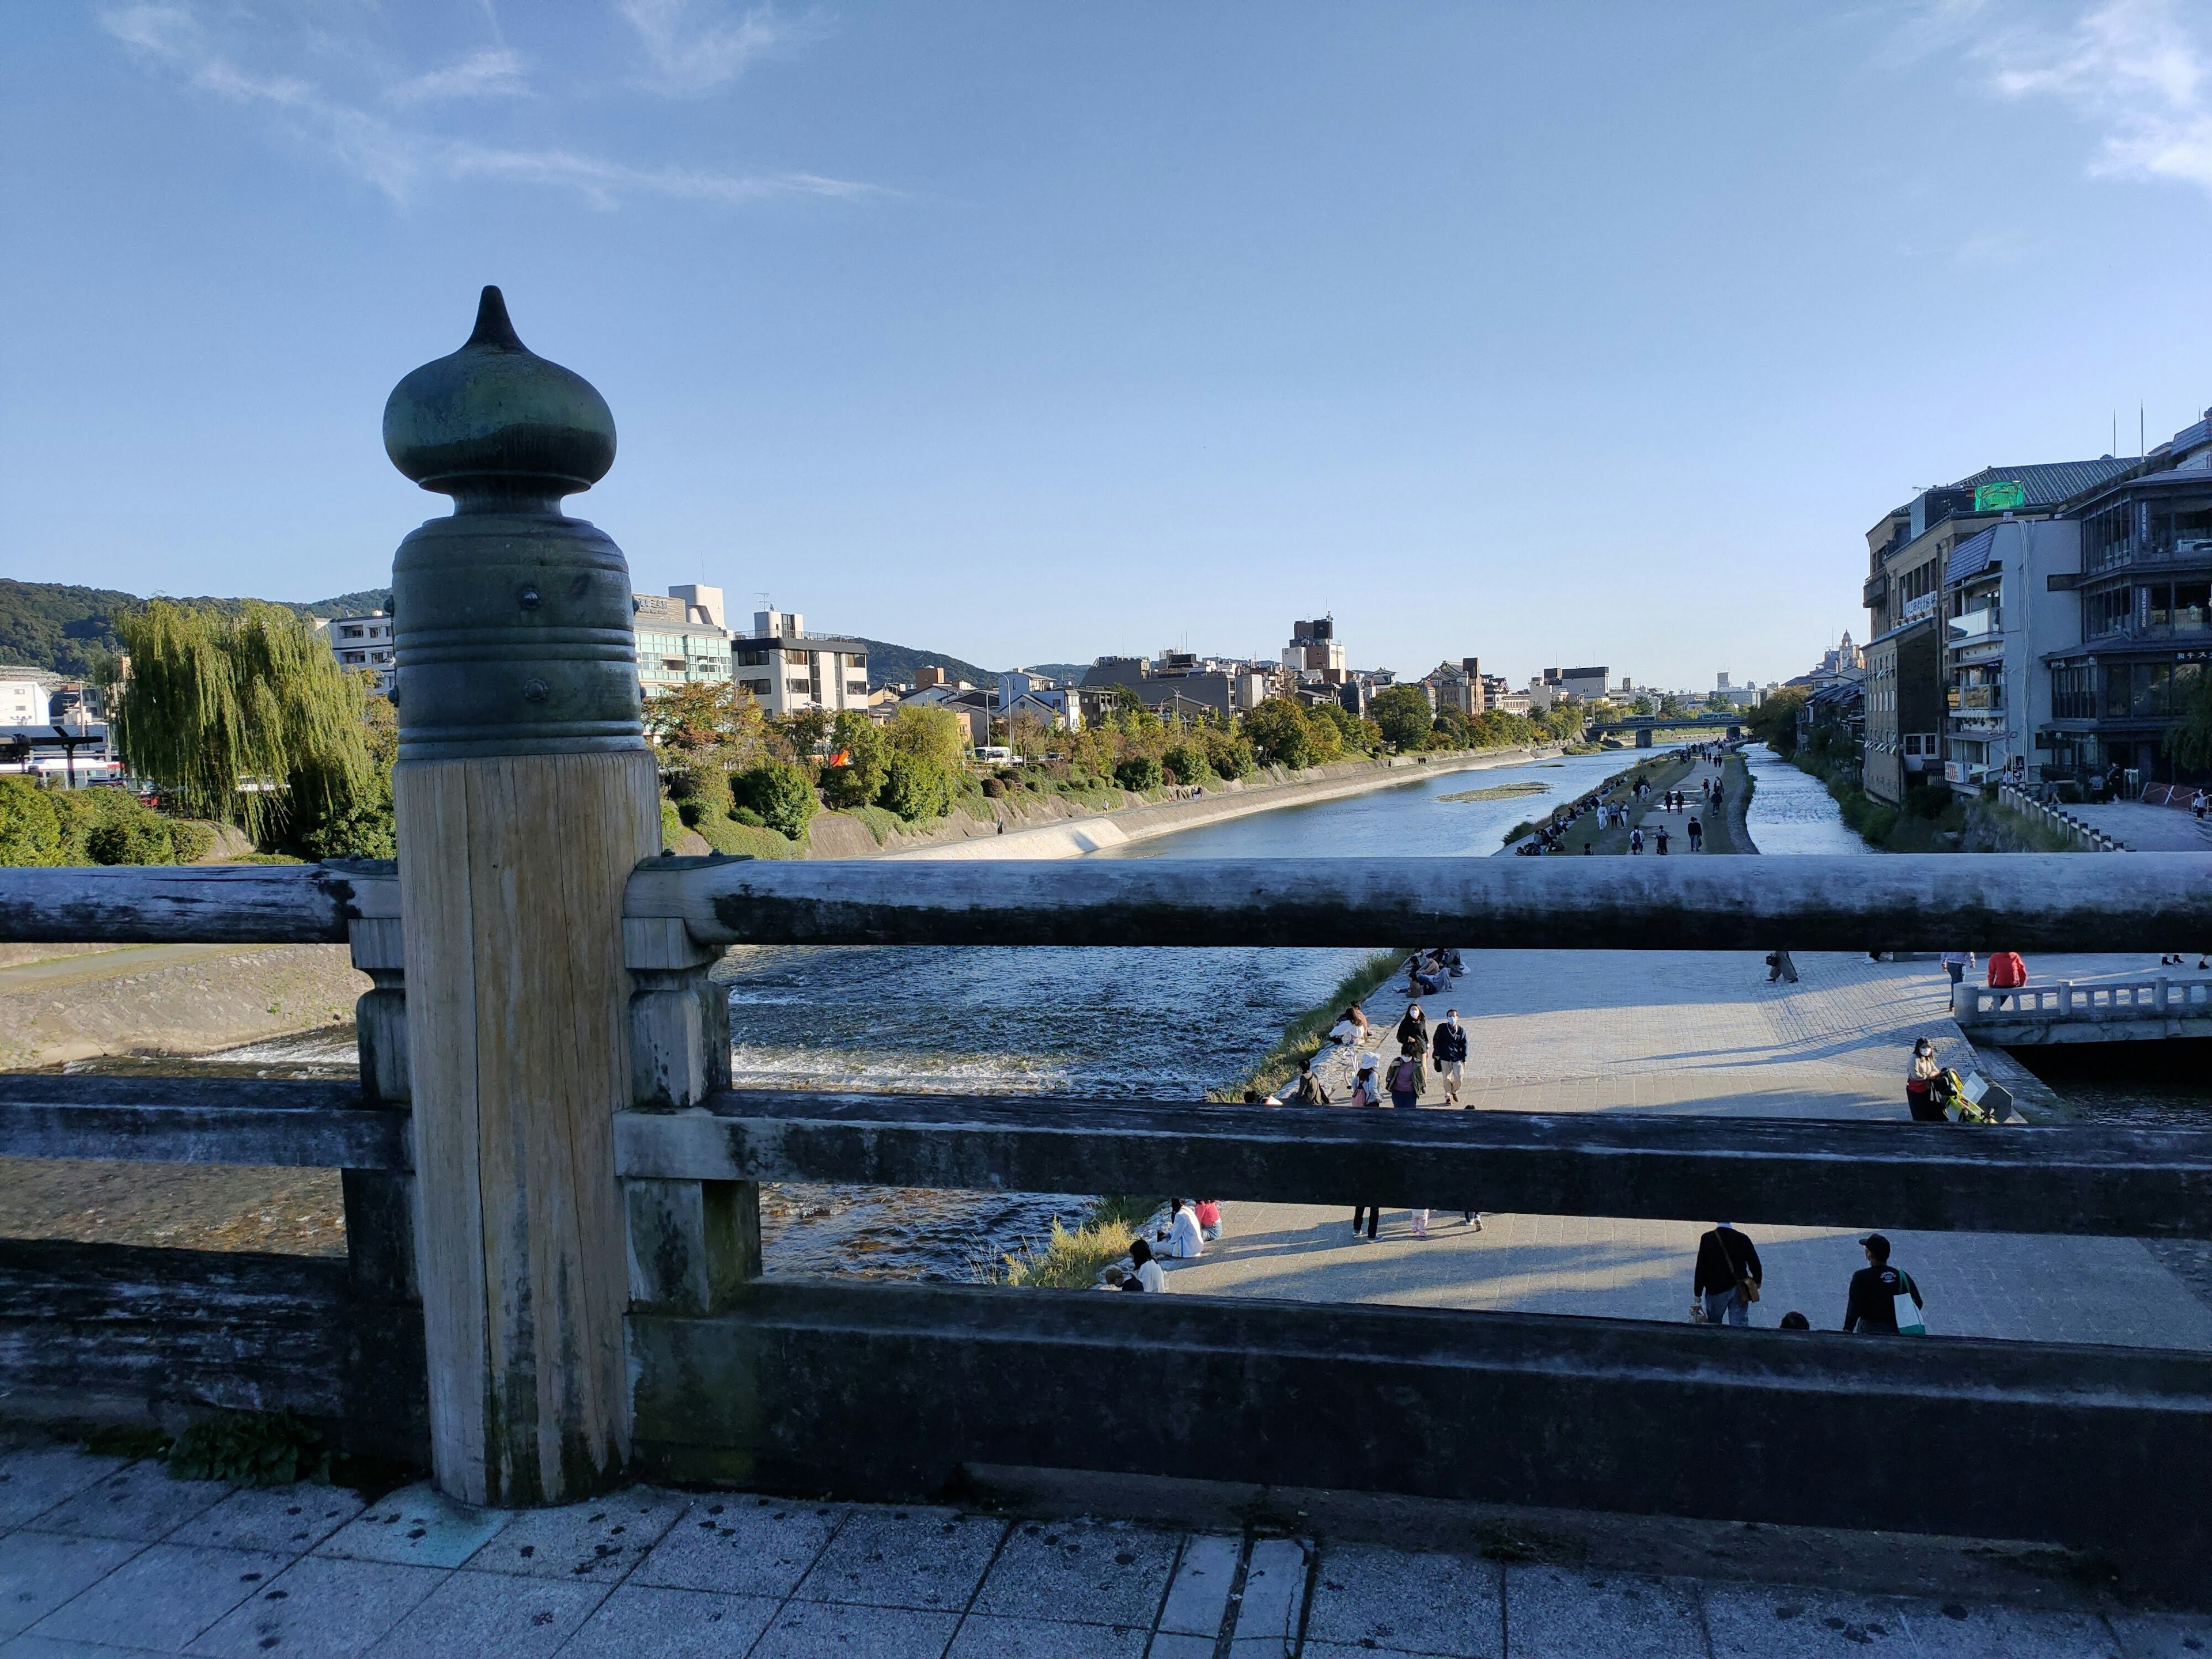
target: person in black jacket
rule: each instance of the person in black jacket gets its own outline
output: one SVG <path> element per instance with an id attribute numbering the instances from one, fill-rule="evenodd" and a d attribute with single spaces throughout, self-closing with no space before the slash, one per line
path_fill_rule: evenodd
<path id="1" fill-rule="evenodd" d="M 1700 1238 L 1693 1279 L 1693 1296 L 1701 1301 L 1706 1325 L 1717 1328 L 1724 1323 L 1748 1328 L 1750 1299 L 1745 1287 L 1756 1290 L 1763 1281 L 1763 1269 L 1753 1243 L 1728 1222 L 1721 1222 Z"/>
<path id="2" fill-rule="evenodd" d="M 1850 1283 L 1844 1331 L 1896 1334 L 1900 1328 L 1896 1311 L 1896 1297 L 1909 1293 L 1917 1307 L 1923 1305 L 1917 1287 L 1889 1261 L 1891 1245 L 1886 1237 L 1877 1233 L 1861 1240 L 1869 1266 L 1855 1273 Z"/>
<path id="3" fill-rule="evenodd" d="M 1444 1019 L 1435 1027 L 1431 1037 L 1432 1067 L 1443 1080 L 1447 1106 L 1460 1106 L 1459 1093 L 1463 1079 L 1464 1065 L 1468 1053 L 1468 1039 L 1455 1008 L 1448 1009 Z"/>
<path id="4" fill-rule="evenodd" d="M 1417 1002 L 1409 1005 L 1395 1030 L 1401 1054 L 1419 1059 L 1428 1047 L 1428 1028 L 1425 1015 Z"/>

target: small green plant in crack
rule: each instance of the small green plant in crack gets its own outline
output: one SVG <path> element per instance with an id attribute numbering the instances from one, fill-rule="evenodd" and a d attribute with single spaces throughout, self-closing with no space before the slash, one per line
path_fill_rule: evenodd
<path id="1" fill-rule="evenodd" d="M 329 1481 L 332 1455 L 319 1434 L 289 1412 L 223 1413 L 196 1423 L 177 1437 L 167 1455 L 170 1473 L 179 1479 L 225 1480 L 235 1486 L 262 1486 L 289 1485 L 301 1480 Z"/>

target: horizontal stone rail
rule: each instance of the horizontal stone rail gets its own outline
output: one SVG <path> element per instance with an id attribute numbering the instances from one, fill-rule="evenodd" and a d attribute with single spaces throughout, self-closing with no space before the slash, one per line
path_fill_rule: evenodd
<path id="1" fill-rule="evenodd" d="M 398 915 L 397 882 L 389 866 L 331 864 L 317 865 L 11 868 L 0 872 L 0 943 L 172 943 L 248 944 L 346 943 L 350 922 L 363 917 Z"/>
<path id="2" fill-rule="evenodd" d="M 1964 1033 L 1985 1043 L 2028 1045 L 2212 1036 L 2212 978 L 2152 976 L 2133 981 L 2054 981 L 2011 989 L 1964 987 L 1954 1015 Z"/>
<path id="3" fill-rule="evenodd" d="M 1720 1214 L 1773 1224 L 2212 1238 L 2212 1132 L 2082 1126 L 1929 1133 L 1895 1123 L 1635 1115 L 1411 1112 L 1097 1101 L 1050 1097 L 894 1096 L 721 1090 L 691 1111 L 619 1113 L 616 1121 L 617 1168 L 628 1178 L 823 1182 L 963 1190 L 1051 1192 L 1204 1192 L 1241 1200 L 1480 1207 L 1516 1212 L 1704 1220 Z"/>
<path id="4" fill-rule="evenodd" d="M 2063 854 L 1966 854 L 1516 860 L 1456 858 L 1012 861 L 978 864 L 653 860 L 630 878 L 625 915 L 679 920 L 700 944 L 1382 946 L 1410 941 L 1444 941 L 1462 948 L 1905 950 L 1958 948 L 2071 951 L 2167 950 L 2172 939 L 2212 937 L 2212 854 L 2168 854 L 2094 861 Z"/>
<path id="5" fill-rule="evenodd" d="M 412 1169 L 408 1110 L 365 1100 L 357 1085 L 319 1081 L 40 1075 L 0 1075 L 0 1157 L 329 1168 L 404 1172 Z"/>
<path id="6" fill-rule="evenodd" d="M 2212 1552 L 2212 1355 L 1954 1339 L 1919 1342 L 1822 1333 L 1712 1333 L 1686 1324 L 1225 1298 L 769 1280 L 750 1285 L 727 1311 L 699 1318 L 634 1313 L 629 1322 L 638 1470 L 648 1479 L 919 1499 L 954 1487 L 962 1464 L 1018 1465 L 1761 1522 L 2049 1540 L 2106 1549 L 2144 1577 L 2189 1584 Z"/>

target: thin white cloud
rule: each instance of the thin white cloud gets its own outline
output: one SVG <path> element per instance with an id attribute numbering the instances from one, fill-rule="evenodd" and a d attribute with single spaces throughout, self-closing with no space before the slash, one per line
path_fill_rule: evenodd
<path id="1" fill-rule="evenodd" d="M 2103 176 L 2176 179 L 2212 191 L 2212 27 L 2203 10 L 2184 13 L 2169 0 L 2105 0 L 2061 33 L 2026 27 L 2000 31 L 1975 48 L 1974 55 L 1988 66 L 1993 88 L 2006 98 L 2055 98 L 2100 131 L 2100 148 L 2091 171 Z"/>
<path id="2" fill-rule="evenodd" d="M 476 52 L 452 64 L 398 82 L 387 89 L 386 97 L 393 102 L 406 104 L 448 100 L 526 95 L 529 90 L 526 70 L 520 56 L 509 48 L 499 47 Z"/>
<path id="3" fill-rule="evenodd" d="M 617 10 L 636 32 L 652 70 L 645 84 L 671 95 L 696 95 L 723 85 L 740 76 L 756 58 L 810 37 L 813 29 L 778 17 L 771 6 L 762 5 L 735 15 L 714 0 L 618 0 Z"/>
<path id="4" fill-rule="evenodd" d="M 399 204 L 409 201 L 426 181 L 500 180 L 572 190 L 593 206 L 610 210 L 634 195 L 735 204 L 794 195 L 852 199 L 883 193 L 867 185 L 804 173 L 738 174 L 687 167 L 641 167 L 558 147 L 501 146 L 425 127 L 421 114 L 398 119 L 295 74 L 256 72 L 216 43 L 190 5 L 170 1 L 119 7 L 100 14 L 101 27 L 141 63 L 224 101 L 263 111 L 288 141 L 325 155 Z M 374 101 L 411 112 L 526 91 L 522 58 L 501 46 L 416 76 L 385 79 Z"/>

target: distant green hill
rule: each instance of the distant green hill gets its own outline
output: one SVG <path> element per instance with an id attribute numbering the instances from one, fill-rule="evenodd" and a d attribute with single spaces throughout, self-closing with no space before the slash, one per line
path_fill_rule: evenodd
<path id="1" fill-rule="evenodd" d="M 75 678 L 95 674 L 102 659 L 120 651 L 114 622 L 143 606 L 144 599 L 122 591 L 0 579 L 0 663 L 33 666 Z M 325 616 L 355 614 L 389 606 L 389 588 L 362 591 L 308 604 L 276 601 L 300 613 Z M 197 596 L 180 601 L 235 613 L 247 603 L 244 599 Z"/>
<path id="2" fill-rule="evenodd" d="M 144 599 L 122 591 L 0 579 L 0 665 L 29 665 L 76 678 L 96 673 L 101 659 L 120 650 L 114 622 L 143 606 Z M 914 683 L 916 669 L 925 664 L 943 667 L 952 678 L 994 687 L 998 673 L 949 654 L 872 640 L 863 640 L 869 651 L 870 686 Z M 275 601 L 301 613 L 325 617 L 360 614 L 390 608 L 392 593 L 388 587 L 354 592 L 310 603 Z M 239 598 L 198 597 L 180 601 L 235 612 L 247 602 Z"/>

